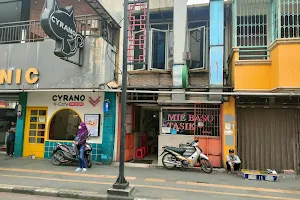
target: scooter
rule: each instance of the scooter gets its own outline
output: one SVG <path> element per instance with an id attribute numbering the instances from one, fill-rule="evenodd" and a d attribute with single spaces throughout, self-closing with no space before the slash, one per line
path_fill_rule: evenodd
<path id="1" fill-rule="evenodd" d="M 79 152 L 76 146 L 73 146 L 76 144 L 72 144 L 72 146 L 64 145 L 66 144 L 57 143 L 56 147 L 53 151 L 52 156 L 52 161 L 53 165 L 62 165 L 60 164 L 66 163 L 79 162 Z M 87 167 L 90 168 L 92 167 L 92 160 L 91 156 L 92 148 L 90 144 L 86 142 L 85 147 L 85 158 Z"/>
<path id="2" fill-rule="evenodd" d="M 190 144 L 188 144 L 189 146 L 194 147 L 195 151 L 192 155 L 188 157 L 184 157 L 183 155 L 186 150 L 187 149 L 182 148 L 178 148 L 174 147 L 166 146 L 163 147 L 164 150 L 160 156 L 164 155 L 162 158 L 162 162 L 165 168 L 170 170 L 175 168 L 176 167 L 189 168 L 193 168 L 197 162 L 198 163 L 199 163 L 202 170 L 206 173 L 210 174 L 213 170 L 212 164 L 210 162 L 208 157 L 202 153 L 202 149 L 198 146 L 199 144 L 197 139 Z"/>

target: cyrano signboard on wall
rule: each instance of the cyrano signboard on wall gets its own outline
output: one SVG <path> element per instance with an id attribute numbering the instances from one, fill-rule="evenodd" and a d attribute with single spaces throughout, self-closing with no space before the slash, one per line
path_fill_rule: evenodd
<path id="1" fill-rule="evenodd" d="M 53 95 L 52 98 L 54 107 L 55 106 L 72 106 L 70 107 L 79 106 L 84 106 L 84 102 L 86 98 L 85 99 L 85 95 Z"/>
<path id="2" fill-rule="evenodd" d="M 70 57 L 76 54 L 77 50 L 84 47 L 84 40 L 83 36 L 77 33 L 77 29 L 76 22 L 74 16 L 74 11 L 72 6 L 66 7 L 65 8 L 58 5 L 58 2 L 55 0 L 46 0 L 43 11 L 42 10 L 40 21 L 41 21 L 41 25 L 45 33 L 52 39 L 56 41 L 55 47 L 54 54 L 59 57 Z"/>

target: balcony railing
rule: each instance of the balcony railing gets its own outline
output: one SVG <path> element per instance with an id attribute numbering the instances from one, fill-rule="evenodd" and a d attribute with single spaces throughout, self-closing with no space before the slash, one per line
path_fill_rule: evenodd
<path id="1" fill-rule="evenodd" d="M 22 21 L 18 22 L 4 23 L 0 24 L 0 44 L 16 43 L 23 42 L 23 43 L 28 42 L 34 42 L 43 41 L 49 37 L 46 35 L 41 26 L 40 21 L 34 20 L 28 21 Z M 108 26 L 106 22 L 102 20 L 99 16 L 95 15 L 88 15 L 84 16 L 79 16 L 75 17 L 77 26 L 77 32 L 85 36 L 103 37 L 105 39 L 110 43 L 112 43 L 113 30 Z"/>

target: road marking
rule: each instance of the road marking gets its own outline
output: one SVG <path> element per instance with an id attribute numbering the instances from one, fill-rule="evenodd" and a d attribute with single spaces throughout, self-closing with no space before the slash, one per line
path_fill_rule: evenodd
<path id="1" fill-rule="evenodd" d="M 202 193 L 212 194 L 223 195 L 232 196 L 245 197 L 249 197 L 259 199 L 266 199 L 285 200 L 300 200 L 299 198 L 289 198 L 283 197 L 269 196 L 259 195 L 243 194 L 224 192 L 211 191 L 196 189 L 177 188 L 161 186 L 143 185 L 138 185 L 140 184 L 134 186 L 138 187 L 143 188 L 160 189 L 162 190 L 181 191 L 187 192 Z M 91 181 L 75 180 L 63 179 L 51 178 L 35 177 L 27 176 L 7 175 L 0 175 L 0 176 L 7 177 L 21 178 L 30 179 L 46 180 L 50 180 L 64 182 L 84 183 L 89 184 L 106 185 L 110 185 L 114 182 L 99 182 Z"/>
<path id="2" fill-rule="evenodd" d="M 98 178 L 113 179 L 117 179 L 117 176 L 107 175 L 88 174 L 79 173 L 61 172 L 54 171 L 36 170 L 27 169 L 13 168 L 0 168 L 0 171 L 10 171 L 17 172 L 32 173 L 49 174 L 61 175 L 68 176 L 74 176 L 87 177 Z M 125 178 L 128 180 L 134 180 L 137 178 L 135 177 L 126 176 Z"/>
<path id="3" fill-rule="evenodd" d="M 261 188 L 251 187 L 237 186 L 227 185 L 217 184 L 201 183 L 191 182 L 177 181 L 176 184 L 181 185 L 187 185 L 200 186 L 207 187 L 224 188 L 229 189 L 248 190 L 252 191 L 269 192 L 279 193 L 292 194 L 300 194 L 300 191 L 289 190 L 275 189 Z M 19 172 L 30 173 L 51 174 L 62 175 L 66 176 L 79 177 L 88 177 L 97 178 L 112 179 L 116 179 L 117 177 L 118 176 L 107 175 L 87 174 L 80 173 L 60 172 L 55 171 L 35 170 L 28 169 L 14 168 L 0 168 L 0 171 L 8 171 Z M 157 179 L 147 178 L 143 181 L 150 182 L 158 182 L 162 183 L 167 181 L 163 179 Z M 125 178 L 128 180 L 136 180 L 136 177 L 131 177 L 129 176 Z"/>
<path id="4" fill-rule="evenodd" d="M 215 184 L 201 183 L 191 182 L 177 181 L 176 184 L 183 185 L 203 186 L 206 187 L 224 188 L 229 189 L 247 190 L 263 192 L 283 193 L 288 194 L 300 194 L 300 191 L 288 190 L 275 189 L 261 188 L 252 187 L 236 186 L 227 185 Z"/>
<path id="5" fill-rule="evenodd" d="M 151 178 L 147 178 L 143 181 L 150 182 L 159 182 L 162 183 L 167 181 L 163 179 L 155 179 Z"/>

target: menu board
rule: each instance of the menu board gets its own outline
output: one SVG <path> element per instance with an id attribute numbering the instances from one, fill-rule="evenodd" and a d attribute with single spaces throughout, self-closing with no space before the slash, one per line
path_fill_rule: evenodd
<path id="1" fill-rule="evenodd" d="M 101 136 L 100 135 L 100 121 L 101 115 L 99 114 L 85 114 L 84 116 L 84 120 L 85 122 L 90 135 L 90 136 L 95 137 Z"/>

